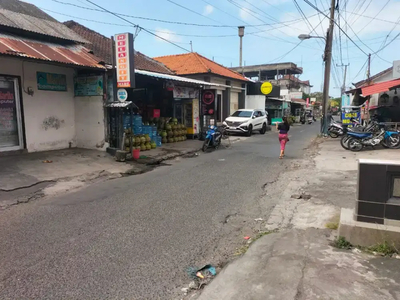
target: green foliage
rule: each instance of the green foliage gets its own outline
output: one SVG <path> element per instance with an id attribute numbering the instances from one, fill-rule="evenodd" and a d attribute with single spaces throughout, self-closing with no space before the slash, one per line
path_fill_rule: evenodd
<path id="1" fill-rule="evenodd" d="M 332 246 L 333 246 L 340 249 L 350 249 L 352 248 L 352 244 L 345 239 L 345 237 L 341 236 L 338 237 L 338 238 L 333 241 Z"/>
<path id="2" fill-rule="evenodd" d="M 376 252 L 381 254 L 384 256 L 391 256 L 395 254 L 398 254 L 398 251 L 394 245 L 395 244 L 389 244 L 387 241 L 383 242 L 384 243 L 373 245 L 375 246 L 368 247 L 365 249 L 369 252 Z"/>
<path id="3" fill-rule="evenodd" d="M 306 100 L 306 99 L 311 97 L 310 94 L 304 93 L 303 91 L 302 95 L 302 99 L 305 100 Z"/>

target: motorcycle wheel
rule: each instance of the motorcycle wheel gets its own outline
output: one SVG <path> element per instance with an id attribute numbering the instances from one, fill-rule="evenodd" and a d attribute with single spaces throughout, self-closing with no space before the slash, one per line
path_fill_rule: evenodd
<path id="1" fill-rule="evenodd" d="M 339 134 L 335 132 L 331 131 L 328 132 L 328 133 L 331 138 L 338 138 L 339 136 Z"/>
<path id="2" fill-rule="evenodd" d="M 355 152 L 361 151 L 363 149 L 363 145 L 362 144 L 359 140 L 352 138 L 351 137 L 348 141 L 349 150 Z"/>
<path id="3" fill-rule="evenodd" d="M 214 148 L 217 150 L 219 147 L 221 143 L 221 138 L 219 141 L 215 143 Z"/>
<path id="4" fill-rule="evenodd" d="M 203 144 L 202 149 L 203 152 L 206 152 L 209 147 L 210 141 L 210 139 L 208 138 L 206 138 Z"/>
<path id="5" fill-rule="evenodd" d="M 389 148 L 394 149 L 399 148 L 400 144 L 400 135 L 398 134 L 392 134 L 392 135 L 387 137 L 384 141 L 388 149 Z"/>
<path id="6" fill-rule="evenodd" d="M 341 145 L 344 149 L 349 150 L 348 142 L 350 138 L 350 136 L 346 135 L 344 135 L 341 139 Z"/>

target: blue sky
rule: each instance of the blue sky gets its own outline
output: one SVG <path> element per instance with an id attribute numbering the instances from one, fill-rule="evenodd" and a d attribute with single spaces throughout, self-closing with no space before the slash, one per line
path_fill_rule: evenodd
<path id="1" fill-rule="evenodd" d="M 227 67 L 239 65 L 239 40 L 236 26 L 246 25 L 243 52 L 243 59 L 246 65 L 291 61 L 304 68 L 304 72 L 299 79 L 309 80 L 314 87 L 311 91 L 321 91 L 323 68 L 322 62 L 323 46 L 323 39 L 312 39 L 304 41 L 294 49 L 299 42 L 298 35 L 302 33 L 309 34 L 313 28 L 312 35 L 324 35 L 328 26 L 328 20 L 303 0 L 113 0 L 92 0 L 112 12 L 138 17 L 162 20 L 169 22 L 153 21 L 129 17 L 124 18 L 176 44 L 172 45 L 141 30 L 135 42 L 135 49 L 151 57 L 174 54 L 184 53 L 186 49 L 190 50 L 190 41 L 193 41 L 193 50 Z M 371 73 L 374 74 L 391 66 L 393 61 L 400 59 L 397 49 L 400 45 L 400 41 L 396 37 L 400 30 L 399 23 L 400 0 L 341 0 L 339 9 L 341 26 L 350 38 L 346 37 L 336 26 L 333 49 L 333 66 L 337 64 L 349 64 L 346 87 L 352 83 L 366 78 L 366 68 L 367 54 L 383 49 L 372 57 Z M 106 36 L 134 30 L 131 25 L 110 14 L 80 8 L 73 5 L 95 9 L 96 7 L 85 0 L 24 0 L 36 5 L 59 21 L 74 20 Z M 332 70 L 330 95 L 340 96 L 340 87 L 343 82 L 343 67 L 336 67 Z M 330 0 L 309 0 L 322 11 L 327 12 Z M 203 26 L 188 26 L 173 22 L 198 24 Z M 186 7 L 194 12 L 185 9 L 175 4 Z M 303 19 L 300 11 L 308 18 Z M 297 2 L 301 11 L 296 6 Z"/>

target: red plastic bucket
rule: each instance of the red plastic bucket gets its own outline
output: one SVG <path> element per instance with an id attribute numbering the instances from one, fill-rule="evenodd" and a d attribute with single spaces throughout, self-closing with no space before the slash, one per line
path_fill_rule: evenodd
<path id="1" fill-rule="evenodd" d="M 140 149 L 133 149 L 132 153 L 133 159 L 138 160 L 140 156 Z"/>

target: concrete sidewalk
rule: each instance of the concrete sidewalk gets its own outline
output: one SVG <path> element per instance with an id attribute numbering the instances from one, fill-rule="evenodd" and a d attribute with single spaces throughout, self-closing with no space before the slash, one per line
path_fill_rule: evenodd
<path id="1" fill-rule="evenodd" d="M 180 143 L 167 144 L 160 148 L 144 152 L 142 156 L 147 158 L 136 161 L 118 162 L 107 153 L 95 150 L 81 149 L 77 148 L 53 151 L 4 156 L 0 157 L 0 210 L 16 204 L 45 196 L 53 196 L 80 188 L 91 183 L 113 179 L 126 175 L 140 174 L 152 170 L 157 163 L 180 156 L 201 150 L 202 141 L 194 140 L 190 140 Z"/>
<path id="2" fill-rule="evenodd" d="M 341 251 L 329 245 L 336 235 L 336 231 L 325 228 L 328 223 L 337 224 L 341 207 L 353 208 L 355 204 L 357 169 L 357 159 L 361 158 L 395 160 L 400 160 L 400 150 L 380 149 L 363 151 L 356 153 L 344 150 L 340 145 L 340 141 L 332 139 L 317 139 L 314 145 L 306 150 L 306 157 L 299 165 L 295 165 L 287 172 L 281 175 L 279 181 L 288 183 L 282 192 L 279 201 L 264 224 L 265 231 L 275 230 L 275 232 L 262 237 L 253 243 L 244 255 L 224 268 L 200 295 L 192 294 L 187 299 L 209 300 L 214 299 L 223 300 L 234 299 L 247 300 L 270 299 L 338 299 L 343 300 L 354 299 L 400 299 L 400 285 L 398 281 L 400 274 L 400 259 L 373 256 L 359 251 Z"/>

